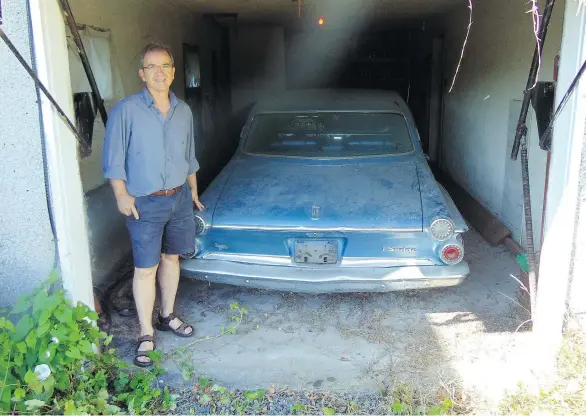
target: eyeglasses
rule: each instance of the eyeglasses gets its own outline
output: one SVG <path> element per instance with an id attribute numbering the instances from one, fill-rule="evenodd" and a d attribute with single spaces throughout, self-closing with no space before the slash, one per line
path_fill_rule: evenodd
<path id="1" fill-rule="evenodd" d="M 169 64 L 157 65 L 151 64 L 141 69 L 151 71 L 158 69 L 156 68 L 160 68 L 162 71 L 166 72 L 170 71 L 173 67 L 173 64 Z"/>

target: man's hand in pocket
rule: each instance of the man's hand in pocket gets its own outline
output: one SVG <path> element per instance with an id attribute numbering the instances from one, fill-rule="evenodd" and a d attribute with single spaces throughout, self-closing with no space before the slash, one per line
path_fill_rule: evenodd
<path id="1" fill-rule="evenodd" d="M 135 206 L 135 198 L 127 193 L 126 195 L 122 195 L 117 198 L 117 205 L 119 210 L 123 215 L 128 216 L 133 215 L 137 221 L 139 219 L 139 215 L 137 210 Z"/>

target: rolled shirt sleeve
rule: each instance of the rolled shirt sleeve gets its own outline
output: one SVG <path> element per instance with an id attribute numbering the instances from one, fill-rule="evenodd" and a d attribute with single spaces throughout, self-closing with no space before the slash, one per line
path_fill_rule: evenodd
<path id="1" fill-rule="evenodd" d="M 102 161 L 102 169 L 105 178 L 125 180 L 127 179 L 126 175 L 125 164 L 129 138 L 128 123 L 124 116 L 124 106 L 120 103 L 113 107 L 109 115 L 107 122 Z"/>
<path id="2" fill-rule="evenodd" d="M 186 155 L 186 159 L 189 165 L 188 171 L 188 175 L 195 173 L 199 170 L 200 166 L 196 158 L 195 153 L 195 140 L 197 139 L 197 135 L 196 131 L 197 125 L 195 120 L 190 110 L 191 121 L 191 125 L 189 137 L 187 141 Z"/>

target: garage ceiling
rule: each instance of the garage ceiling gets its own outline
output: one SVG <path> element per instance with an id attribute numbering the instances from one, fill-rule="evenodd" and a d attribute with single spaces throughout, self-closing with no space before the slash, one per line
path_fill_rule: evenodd
<path id="1" fill-rule="evenodd" d="M 442 13 L 449 8 L 458 5 L 467 6 L 463 0 L 301 0 L 301 11 L 303 20 L 312 21 L 321 16 L 325 17 L 327 22 L 337 22 L 350 20 L 354 17 L 375 17 L 379 19 L 387 19 L 431 16 Z M 172 0 L 172 2 L 186 6 L 199 13 L 238 13 L 238 21 L 255 22 L 271 22 L 283 24 L 299 22 L 298 15 L 298 0 Z"/>

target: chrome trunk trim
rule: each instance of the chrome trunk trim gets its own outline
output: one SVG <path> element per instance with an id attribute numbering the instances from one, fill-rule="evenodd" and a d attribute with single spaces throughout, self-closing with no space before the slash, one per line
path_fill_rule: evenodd
<path id="1" fill-rule="evenodd" d="M 249 254 L 218 253 L 208 253 L 201 257 L 206 260 L 213 260 L 237 262 L 242 263 L 266 265 L 291 265 L 292 261 L 290 256 L 255 255 Z"/>
<path id="2" fill-rule="evenodd" d="M 432 260 L 428 259 L 406 258 L 364 258 L 344 257 L 341 262 L 341 266 L 352 267 L 386 267 L 409 266 L 431 266 L 436 264 Z"/>
<path id="3" fill-rule="evenodd" d="M 393 232 L 397 233 L 416 232 L 422 232 L 423 228 L 386 228 L 382 227 L 372 228 L 350 227 L 310 227 L 278 226 L 251 226 L 229 225 L 211 225 L 212 229 L 242 230 L 255 231 L 284 231 L 307 232 Z"/>
<path id="4" fill-rule="evenodd" d="M 304 267 L 304 264 L 293 263 L 291 256 L 279 256 L 263 255 L 245 254 L 223 253 L 208 253 L 201 257 L 205 260 L 211 260 L 228 261 L 242 263 L 261 265 L 278 265 L 300 267 Z M 431 266 L 435 264 L 431 259 L 417 259 L 381 258 L 343 257 L 338 267 L 386 267 L 409 266 Z"/>

